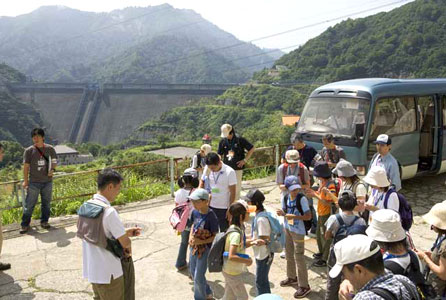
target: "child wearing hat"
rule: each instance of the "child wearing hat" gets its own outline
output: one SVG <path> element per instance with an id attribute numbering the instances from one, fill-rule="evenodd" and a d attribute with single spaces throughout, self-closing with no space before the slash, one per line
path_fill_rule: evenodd
<path id="1" fill-rule="evenodd" d="M 308 282 L 308 272 L 304 257 L 305 243 L 304 237 L 306 233 L 303 221 L 311 219 L 311 214 L 307 199 L 303 193 L 301 187 L 299 180 L 296 176 L 289 176 L 285 178 L 285 185 L 289 193 L 287 197 L 282 200 L 282 209 L 277 210 L 277 215 L 285 217 L 286 250 L 287 274 L 287 278 L 279 283 L 282 287 L 295 285 L 299 284 L 294 296 L 296 298 L 302 298 L 312 292 Z"/>
<path id="2" fill-rule="evenodd" d="M 370 197 L 365 205 L 365 209 L 370 212 L 369 219 L 369 224 L 373 218 L 374 212 L 380 209 L 390 209 L 399 212 L 399 199 L 397 193 L 391 193 L 388 198 L 387 207 L 385 204 L 385 198 L 391 184 L 387 177 L 386 171 L 383 167 L 377 166 L 373 166 L 362 180 L 366 183 L 372 188 Z"/>
<path id="3" fill-rule="evenodd" d="M 430 251 L 425 251 L 415 250 L 420 258 L 425 262 L 426 266 L 430 270 L 428 279 L 432 284 L 439 296 L 443 299 L 446 297 L 446 202 L 435 204 L 427 214 L 423 216 L 423 219 L 430 225 L 432 230 L 438 234 L 436 241 Z"/>
<path id="4" fill-rule="evenodd" d="M 326 263 L 328 258 L 330 247 L 332 241 L 325 239 L 326 226 L 325 224 L 330 216 L 332 209 L 333 199 L 330 194 L 333 194 L 335 198 L 337 197 L 336 188 L 336 182 L 332 178 L 332 173 L 327 163 L 320 161 L 316 163 L 312 174 L 319 180 L 319 188 L 317 193 L 311 189 L 307 189 L 307 195 L 314 197 L 318 199 L 317 211 L 318 217 L 317 230 L 316 234 L 318 249 L 319 253 L 314 254 L 315 261 L 312 266 L 323 267 L 327 265 Z"/>
<path id="5" fill-rule="evenodd" d="M 250 205 L 256 205 L 255 217 L 252 221 L 251 239 L 247 240 L 247 244 L 252 246 L 256 263 L 256 272 L 255 276 L 256 290 L 257 295 L 267 294 L 271 293 L 268 274 L 273 261 L 274 255 L 270 250 L 267 245 L 270 239 L 271 231 L 271 227 L 263 204 L 265 197 L 261 191 L 257 189 L 251 189 L 243 198 Z"/>
<path id="6" fill-rule="evenodd" d="M 212 243 L 219 230 L 218 227 L 218 220 L 216 214 L 209 207 L 209 193 L 204 189 L 199 188 L 193 191 L 189 197 L 188 197 L 192 202 L 194 209 L 191 215 L 191 229 L 189 238 L 190 252 L 190 257 L 189 264 L 191 276 L 194 281 L 194 300 L 201 300 L 212 299 L 212 291 L 206 280 L 205 274 L 207 269 L 207 260 Z"/>

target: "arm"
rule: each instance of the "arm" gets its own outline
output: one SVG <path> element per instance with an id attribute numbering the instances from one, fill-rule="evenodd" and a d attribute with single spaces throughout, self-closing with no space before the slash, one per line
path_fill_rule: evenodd
<path id="1" fill-rule="evenodd" d="M 417 251 L 418 256 L 425 261 L 426 264 L 430 269 L 433 272 L 442 280 L 445 281 L 446 279 L 446 259 L 442 256 L 440 256 L 440 258 L 439 265 L 435 264 L 432 260 L 428 252 Z"/>
<path id="2" fill-rule="evenodd" d="M 252 259 L 250 258 L 243 258 L 238 256 L 237 253 L 237 245 L 230 245 L 228 259 L 235 262 L 247 264 L 245 265 L 250 266 L 252 263 Z"/>
<path id="3" fill-rule="evenodd" d="M 300 216 L 292 214 L 287 214 L 284 216 L 288 219 L 291 219 L 304 220 L 304 221 L 312 219 L 311 218 L 311 211 L 306 211 L 303 216 Z"/>
<path id="4" fill-rule="evenodd" d="M 326 231 L 324 236 L 326 240 L 332 239 L 334 237 L 332 232 L 328 230 Z"/>
<path id="5" fill-rule="evenodd" d="M 230 201 L 229 205 L 230 205 L 235 202 L 236 192 L 236 185 L 231 185 L 230 187 L 229 185 L 230 197 Z"/>
<path id="6" fill-rule="evenodd" d="M 401 188 L 401 183 L 399 169 L 398 164 L 396 161 L 389 170 L 389 175 L 391 183 L 396 186 L 395 187 L 396 191 L 399 191 Z"/>
<path id="7" fill-rule="evenodd" d="M 30 164 L 28 163 L 24 163 L 23 173 L 24 177 L 23 187 L 26 189 L 28 188 L 29 182 L 29 174 Z"/>
<path id="8" fill-rule="evenodd" d="M 127 233 L 117 239 L 121 245 L 123 247 L 125 256 L 131 256 L 132 252 L 131 247 L 131 241 L 129 238 Z"/>

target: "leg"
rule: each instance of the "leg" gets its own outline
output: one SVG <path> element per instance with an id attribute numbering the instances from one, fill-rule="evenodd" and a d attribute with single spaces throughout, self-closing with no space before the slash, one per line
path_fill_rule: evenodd
<path id="1" fill-rule="evenodd" d="M 121 261 L 123 271 L 124 283 L 124 295 L 125 300 L 135 300 L 135 273 L 133 261 L 132 257 L 131 256 L 127 258 L 123 258 Z"/>
<path id="2" fill-rule="evenodd" d="M 181 269 L 187 266 L 186 255 L 187 257 L 188 242 L 190 231 L 188 230 L 184 230 L 181 234 L 181 241 L 177 258 L 176 265 L 174 266 L 178 269 Z"/>
<path id="3" fill-rule="evenodd" d="M 40 191 L 41 197 L 41 223 L 47 223 L 50 217 L 50 210 L 52 195 L 52 182 L 47 182 L 49 183 L 45 183 Z"/>
<path id="4" fill-rule="evenodd" d="M 223 209 L 213 208 L 211 206 L 211 208 L 216 214 L 218 219 L 220 232 L 225 232 L 229 226 L 226 216 L 227 209 Z"/>
<path id="5" fill-rule="evenodd" d="M 236 188 L 236 197 L 235 199 L 236 201 L 240 199 L 240 195 L 241 189 L 242 180 L 243 170 L 238 170 L 234 171 L 236 172 L 237 183 Z"/>
<path id="6" fill-rule="evenodd" d="M 23 212 L 21 225 L 22 227 L 29 226 L 34 208 L 37 202 L 39 193 L 40 193 L 40 184 L 31 182 L 29 185 L 25 201 Z"/>
<path id="7" fill-rule="evenodd" d="M 322 224 L 323 216 L 318 216 L 316 232 L 316 237 L 318 249 L 318 252 L 322 254 L 324 249 L 323 248 L 323 240 L 324 238 L 321 232 L 322 229 L 321 228 Z"/>
<path id="8" fill-rule="evenodd" d="M 271 293 L 269 281 L 269 277 L 268 277 L 270 269 L 273 259 L 273 253 L 271 253 L 271 257 L 272 258 L 268 257 L 262 260 L 256 260 L 256 278 L 255 276 L 256 288 L 257 296 L 264 294 Z"/>
<path id="9" fill-rule="evenodd" d="M 189 271 L 192 278 L 192 280 L 194 280 L 195 276 L 197 261 L 197 256 L 193 255 L 192 254 L 192 248 L 189 248 L 189 254 L 190 252 L 189 261 Z"/>
<path id="10" fill-rule="evenodd" d="M 232 285 L 233 283 L 231 280 L 231 275 L 227 274 L 224 272 L 222 272 L 223 275 L 225 279 L 225 288 L 224 295 L 222 299 L 225 300 L 237 300 L 237 295 L 234 290 Z"/>
<path id="11" fill-rule="evenodd" d="M 295 254 L 294 256 L 295 251 L 295 247 L 293 241 L 293 233 L 287 229 L 286 230 L 286 243 L 285 247 L 286 255 L 287 275 L 288 279 L 295 279 L 297 275 L 296 271 Z"/>
<path id="12" fill-rule="evenodd" d="M 328 219 L 330 215 L 325 216 L 321 217 L 322 221 L 321 222 L 321 233 L 323 237 L 322 240 L 323 247 L 322 256 L 322 260 L 327 261 L 329 256 L 330 248 L 332 241 L 332 239 L 325 239 L 325 236 L 326 228 L 325 224 Z"/>
<path id="13" fill-rule="evenodd" d="M 93 285 L 94 295 L 94 299 L 107 300 L 125 300 L 124 297 L 124 277 L 122 276 L 114 280 L 113 278 L 110 283 L 111 284 L 91 284 Z"/>
<path id="14" fill-rule="evenodd" d="M 229 300 L 248 300 L 249 298 L 243 281 L 242 274 L 238 275 L 229 275 L 223 272 L 223 274 L 225 278 L 226 283 L 225 288 L 225 296 L 226 296 L 226 286 L 230 285 L 229 286 L 228 292 L 228 297 L 226 297 L 222 299 Z"/>
<path id="15" fill-rule="evenodd" d="M 326 291 L 325 300 L 337 300 L 338 298 L 338 294 L 341 282 L 342 282 L 342 275 L 340 274 L 339 276 L 335 278 L 331 278 L 330 276 L 327 276 L 327 286 Z"/>
<path id="16" fill-rule="evenodd" d="M 208 295 L 212 294 L 212 292 L 208 284 L 207 283 L 205 275 L 207 268 L 207 258 L 209 253 L 209 249 L 208 249 L 204 252 L 203 252 L 201 257 L 197 258 L 196 265 L 194 281 L 194 296 L 195 300 L 205 300 L 207 296 Z"/>
<path id="17" fill-rule="evenodd" d="M 304 235 L 297 234 L 295 233 L 290 233 L 293 237 L 294 248 L 295 252 L 294 253 L 298 274 L 299 287 L 303 287 L 305 288 L 309 287 L 308 280 L 308 272 L 305 260 L 304 251 L 305 251 L 304 242 Z"/>

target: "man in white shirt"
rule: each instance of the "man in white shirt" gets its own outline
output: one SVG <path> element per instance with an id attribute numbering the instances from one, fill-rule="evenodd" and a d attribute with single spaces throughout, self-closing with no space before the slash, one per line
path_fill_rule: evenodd
<path id="1" fill-rule="evenodd" d="M 206 166 L 203 172 L 202 179 L 200 183 L 200 187 L 204 188 L 206 184 L 210 190 L 211 194 L 210 208 L 216 213 L 219 223 L 220 232 L 224 232 L 229 226 L 227 219 L 228 207 L 235 201 L 237 180 L 235 172 L 232 168 L 222 162 L 219 155 L 214 152 L 210 152 L 206 157 Z"/>
<path id="2" fill-rule="evenodd" d="M 121 260 L 110 251 L 104 248 L 89 242 L 83 239 L 83 277 L 87 279 L 92 285 L 94 293 L 94 299 L 107 300 L 124 300 L 124 276 Z M 98 191 L 90 201 L 104 208 L 103 211 L 102 223 L 105 235 L 107 239 L 114 239 L 118 241 L 124 250 L 124 256 L 131 256 L 131 242 L 129 237 L 140 235 L 140 228 L 130 228 L 126 230 L 123 225 L 115 208 L 111 207 L 110 203 L 114 201 L 120 192 L 121 183 L 123 179 L 119 173 L 107 167 L 99 173 L 97 181 L 98 187 Z"/>

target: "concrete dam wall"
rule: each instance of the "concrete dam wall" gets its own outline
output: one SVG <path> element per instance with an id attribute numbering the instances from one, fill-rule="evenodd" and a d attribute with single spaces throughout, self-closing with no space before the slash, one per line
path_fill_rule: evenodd
<path id="1" fill-rule="evenodd" d="M 148 120 L 157 118 L 164 112 L 174 107 L 185 105 L 188 101 L 221 94 L 233 85 L 150 84 L 146 85 L 128 84 L 106 84 L 100 85 L 80 84 L 42 83 L 27 83 L 25 84 L 8 84 L 8 89 L 21 101 L 32 104 L 40 113 L 49 136 L 61 143 L 66 142 L 78 143 L 87 142 L 95 142 L 105 145 L 118 142 L 128 137 L 141 125 Z"/>

